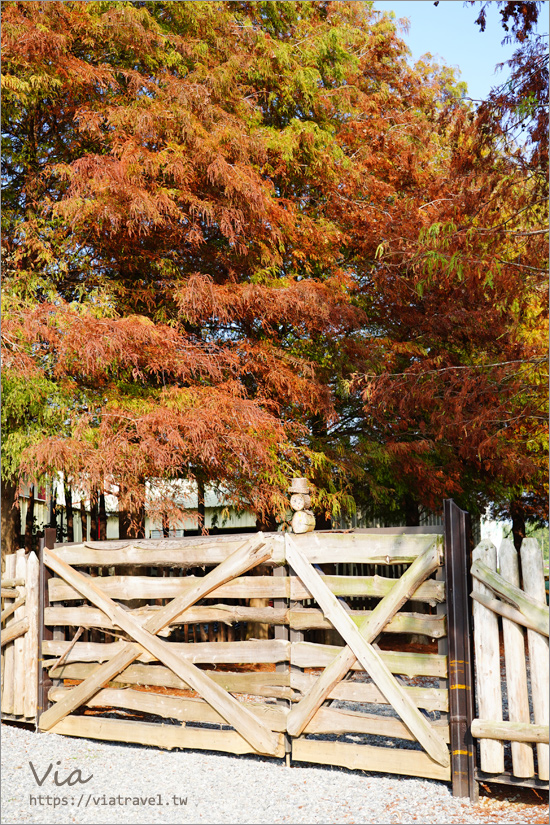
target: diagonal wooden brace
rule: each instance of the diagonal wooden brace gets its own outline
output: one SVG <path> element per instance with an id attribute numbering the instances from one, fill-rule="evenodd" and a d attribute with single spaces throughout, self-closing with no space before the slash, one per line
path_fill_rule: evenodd
<path id="1" fill-rule="evenodd" d="M 491 590 L 498 596 L 525 616 L 536 630 L 543 635 L 548 636 L 549 609 L 546 604 L 534 598 L 504 578 L 477 558 L 472 564 L 471 573 L 473 577 Z"/>
<path id="2" fill-rule="evenodd" d="M 369 617 L 359 627 L 359 632 L 368 643 L 373 642 L 386 625 L 413 594 L 419 586 L 439 565 L 439 550 L 435 543 L 419 556 L 396 583 L 392 589 L 378 604 Z M 356 661 L 356 657 L 350 647 L 345 647 L 319 677 L 312 688 L 290 712 L 287 719 L 287 731 L 294 736 L 300 735 L 316 712 L 327 698 L 333 687 L 343 678 Z"/>
<path id="3" fill-rule="evenodd" d="M 290 712 L 287 718 L 287 731 L 292 736 L 299 735 L 326 698 L 334 685 L 343 678 L 351 666 L 358 660 L 416 738 L 434 760 L 446 768 L 450 763 L 448 747 L 442 738 L 422 715 L 369 642 L 375 639 L 389 620 L 412 594 L 423 580 L 439 566 L 439 549 L 435 544 L 415 561 L 359 629 L 290 537 L 286 535 L 286 560 L 319 604 L 325 615 L 342 636 L 347 645 L 330 666 L 326 669 L 310 692 Z"/>
<path id="4" fill-rule="evenodd" d="M 259 752 L 273 755 L 278 749 L 278 737 L 241 703 L 211 680 L 197 667 L 169 648 L 170 644 L 155 637 L 157 633 L 172 622 L 185 610 L 221 584 L 270 558 L 272 552 L 265 542 L 254 539 L 239 548 L 228 558 L 206 576 L 190 591 L 166 605 L 142 626 L 130 615 L 108 597 L 89 579 L 69 566 L 51 551 L 45 553 L 45 563 L 107 615 L 120 627 L 132 636 L 138 643 L 130 642 L 115 657 L 104 664 L 60 702 L 49 709 L 40 717 L 39 726 L 42 730 L 49 730 L 66 715 L 85 702 L 135 660 L 143 647 L 199 693 Z"/>

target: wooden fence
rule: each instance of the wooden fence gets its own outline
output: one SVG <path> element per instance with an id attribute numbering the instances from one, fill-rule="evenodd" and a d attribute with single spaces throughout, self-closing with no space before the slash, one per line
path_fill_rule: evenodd
<path id="1" fill-rule="evenodd" d="M 76 736 L 160 746 L 261 754 L 291 760 L 452 781 L 453 795 L 476 797 L 479 781 L 498 781 L 548 787 L 548 618 L 540 553 L 532 541 L 523 542 L 521 575 L 511 543 L 505 541 L 498 554 L 493 546 L 483 541 L 471 557 L 468 514 L 446 500 L 443 535 L 437 528 L 393 528 L 286 535 L 275 533 L 55 545 L 55 531 L 47 529 L 39 560 L 22 552 L 8 559 L 6 579 L 2 581 L 3 612 L 2 711 L 9 719 L 36 720 L 40 730 Z M 499 625 L 503 638 L 509 715 L 494 712 L 503 706 L 500 688 Z M 472 616 L 472 589 L 479 710 L 475 719 Z M 480 771 L 476 766 L 477 740 L 481 751 Z M 40 601 L 36 622 L 36 583 Z"/>
<path id="2" fill-rule="evenodd" d="M 520 559 L 511 541 L 503 540 L 498 551 L 490 541 L 483 541 L 474 550 L 471 572 L 473 579 L 476 685 L 478 716 L 472 722 L 472 735 L 479 739 L 480 763 L 479 779 L 548 787 L 549 771 L 548 747 L 549 739 L 549 665 L 548 656 L 549 614 L 546 599 L 542 552 L 534 539 L 524 539 L 520 551 Z"/>
<path id="3" fill-rule="evenodd" d="M 1 579 L 1 597 L 2 601 L 1 622 L 1 673 L 2 677 L 1 698 L 2 718 L 36 723 L 37 712 L 38 657 L 39 649 L 39 566 L 37 557 L 34 552 L 26 555 L 23 549 L 14 554 L 6 556 L 5 577 Z"/>
<path id="4" fill-rule="evenodd" d="M 44 550 L 44 569 L 50 571 L 44 615 L 42 694 L 47 697 L 39 723 L 41 729 L 63 734 L 174 747 L 257 753 L 303 761 L 450 780 L 451 774 L 449 745 L 447 657 L 440 646 L 446 638 L 445 584 L 442 579 L 443 539 L 439 533 L 408 533 L 403 529 L 395 535 L 388 531 L 328 532 L 291 536 L 278 534 L 64 545 Z M 267 638 L 220 641 L 220 626 L 238 622 L 268 629 Z M 207 626 L 211 641 L 182 641 L 189 626 Z M 334 575 L 335 565 L 367 565 L 359 575 Z M 375 565 L 402 571 L 398 579 L 374 573 Z M 413 634 L 427 639 L 424 647 L 402 645 Z M 414 612 L 410 606 L 425 604 L 426 612 Z M 322 637 L 331 630 L 328 644 Z"/>

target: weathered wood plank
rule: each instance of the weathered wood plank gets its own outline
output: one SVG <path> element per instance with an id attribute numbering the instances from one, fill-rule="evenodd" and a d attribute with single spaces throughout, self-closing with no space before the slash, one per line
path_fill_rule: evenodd
<path id="1" fill-rule="evenodd" d="M 383 661 L 392 672 L 408 676 L 444 676 L 447 672 L 447 656 L 432 654 L 404 653 L 383 650 L 378 652 Z M 327 667 L 342 653 L 342 647 L 325 645 L 307 642 L 292 643 L 291 654 L 291 663 L 301 668 L 312 667 L 310 668 Z M 363 670 L 362 666 L 356 659 L 349 669 L 358 670 Z"/>
<path id="2" fill-rule="evenodd" d="M 10 577 L 12 578 L 1 578 L 1 588 L 6 588 L 11 589 L 19 587 L 25 587 L 25 578 L 23 577 L 16 578 Z"/>
<path id="3" fill-rule="evenodd" d="M 338 683 L 331 688 L 327 698 L 345 701 L 362 702 L 372 704 L 388 705 L 389 703 L 375 684 L 346 680 Z M 402 687 L 411 700 L 419 708 L 431 711 L 449 711 L 448 689 L 438 688 Z M 294 690 L 307 694 L 315 685 L 319 677 L 309 674 L 293 671 L 289 683 Z"/>
<path id="4" fill-rule="evenodd" d="M 172 598 L 183 596 L 194 588 L 204 577 L 190 575 L 183 577 L 107 576 L 98 578 L 97 585 L 103 594 L 111 598 L 124 600 Z M 289 578 L 276 578 L 272 576 L 241 576 L 218 587 L 209 594 L 208 599 L 237 599 L 250 597 L 259 598 L 287 598 L 290 590 Z M 58 578 L 52 578 L 49 583 L 49 593 L 51 601 L 82 599 L 82 595 L 77 590 Z"/>
<path id="5" fill-rule="evenodd" d="M 101 541 L 88 540 L 81 542 L 69 543 L 58 543 L 54 545 L 54 552 L 58 555 L 68 550 L 81 553 L 91 550 L 103 550 L 107 551 L 122 550 L 130 548 L 145 549 L 155 549 L 190 550 L 194 551 L 198 548 L 224 547 L 226 555 L 220 560 L 222 561 L 245 543 L 251 540 L 255 537 L 247 532 L 237 534 L 222 534 L 214 536 L 196 536 L 170 537 L 156 539 L 148 538 L 140 538 L 112 539 Z M 277 532 L 260 532 L 255 535 L 260 536 L 267 540 L 281 541 L 281 534 Z"/>
<path id="6" fill-rule="evenodd" d="M 103 689 L 86 702 L 86 706 L 105 708 L 113 707 L 153 714 L 182 721 L 204 722 L 227 725 L 226 720 L 203 699 L 185 698 L 156 693 L 152 693 L 130 689 Z M 246 707 L 256 715 L 273 731 L 285 732 L 287 709 L 279 705 L 248 702 Z M 49 696 L 51 701 L 59 701 L 74 688 L 59 687 L 50 689 Z"/>
<path id="7" fill-rule="evenodd" d="M 129 720 L 106 719 L 88 716 L 68 716 L 56 724 L 52 729 L 52 733 L 88 738 L 148 745 L 170 750 L 175 748 L 215 750 L 237 754 L 250 753 L 257 753 L 245 738 L 235 731 L 229 730 L 218 730 L 140 722 Z M 284 757 L 284 734 L 273 734 L 276 740 L 273 756 Z"/>
<path id="8" fill-rule="evenodd" d="M 14 698 L 13 713 L 17 716 L 24 716 L 26 683 L 25 640 L 22 633 L 14 641 Z M 16 562 L 15 575 L 17 579 L 25 579 L 26 575 L 26 558 L 24 549 L 21 549 L 16 552 Z M 29 624 L 25 605 L 21 605 L 14 613 L 15 622 L 26 621 L 28 631 Z M 18 597 L 27 596 L 25 585 L 17 586 Z"/>
<path id="9" fill-rule="evenodd" d="M 502 703 L 498 620 L 495 614 L 482 605 L 479 601 L 473 601 L 476 682 L 478 703 L 478 714 L 480 718 L 502 720 Z M 504 747 L 502 742 L 490 739 L 480 739 L 481 770 L 488 773 L 502 773 L 504 769 Z M 472 555 L 473 563 L 472 568 L 481 562 L 488 571 L 496 571 L 496 547 L 489 541 L 482 541 L 474 550 Z M 479 578 L 473 578 L 473 592 L 488 596 L 490 592 Z"/>
<path id="10" fill-rule="evenodd" d="M 447 633 L 446 615 L 433 615 L 414 613 L 404 613 L 400 612 L 393 616 L 384 627 L 384 633 L 390 633 L 401 634 L 406 633 L 424 635 L 434 639 L 444 638 Z M 332 629 L 332 623 L 322 615 L 322 611 L 307 609 L 289 611 L 288 617 L 290 626 L 294 629 Z M 358 611 L 350 610 L 348 614 L 355 624 L 359 627 L 370 617 L 373 611 Z"/>
<path id="11" fill-rule="evenodd" d="M 532 622 L 519 611 L 507 603 L 480 593 L 472 592 L 472 598 L 495 613 L 526 628 L 539 632 L 539 627 Z M 548 628 L 546 631 L 543 635 L 548 635 Z"/>
<path id="12" fill-rule="evenodd" d="M 288 617 L 287 611 L 268 607 L 264 608 L 251 608 L 238 605 L 222 605 L 192 607 L 176 618 L 168 627 L 172 628 L 186 624 L 205 623 L 224 623 L 229 625 L 238 621 L 262 621 L 275 624 L 285 624 Z M 50 607 L 45 612 L 45 624 L 51 626 L 70 626 L 99 627 L 109 629 L 116 627 L 112 620 L 97 608 L 86 606 L 79 607 Z M 141 622 L 151 619 L 161 608 L 155 605 L 135 609 L 129 614 Z"/>
<path id="13" fill-rule="evenodd" d="M 387 594 L 359 629 L 360 634 L 368 641 L 374 640 L 383 629 L 385 625 L 397 612 L 410 597 L 422 581 L 428 577 L 439 564 L 439 548 L 432 538 L 432 544 L 424 554 L 414 562 L 401 578 L 397 580 L 391 593 Z M 335 687 L 357 660 L 351 648 L 344 648 L 320 676 L 315 684 L 297 706 L 289 714 L 289 733 L 294 736 L 299 735 L 304 730 L 307 723 Z"/>
<path id="14" fill-rule="evenodd" d="M 288 673 L 242 672 L 209 671 L 203 671 L 208 678 L 230 692 L 277 698 L 292 699 L 296 694 L 290 689 L 290 677 Z M 192 690 L 191 686 L 164 667 L 151 665 L 131 665 L 109 683 L 110 688 L 132 684 Z M 96 664 L 75 663 L 53 668 L 50 672 L 51 678 L 73 680 L 86 679 L 96 671 Z"/>
<path id="15" fill-rule="evenodd" d="M 242 534 L 242 535 L 208 537 L 193 537 L 177 539 L 98 542 L 88 542 L 78 545 L 59 546 L 54 550 L 57 556 L 72 566 L 158 566 L 191 567 L 220 564 L 227 559 L 242 545 L 259 535 Z M 267 541 L 272 549 L 269 557 L 263 564 L 280 564 L 284 562 L 282 535 L 276 534 L 262 534 L 262 540 Z"/>
<path id="16" fill-rule="evenodd" d="M 336 598 L 324 584 L 319 575 L 302 554 L 292 539 L 286 536 L 286 556 L 289 563 L 313 595 L 326 616 L 342 636 L 355 657 L 359 660 L 382 692 L 414 735 L 434 760 L 445 767 L 450 764 L 449 750 L 440 736 L 432 728 L 397 682 L 374 649 L 364 638 Z"/>
<path id="17" fill-rule="evenodd" d="M 358 733 L 392 737 L 411 741 L 415 741 L 415 737 L 410 732 L 406 725 L 399 719 L 380 715 L 334 709 L 329 707 L 322 707 L 316 713 L 305 729 L 304 734 L 329 734 Z M 449 724 L 432 723 L 447 744 L 450 740 Z"/>
<path id="18" fill-rule="evenodd" d="M 549 640 L 533 630 L 527 630 L 529 652 L 531 684 L 534 718 L 536 725 L 549 726 Z M 545 601 L 545 586 L 542 553 L 535 539 L 524 539 L 520 549 L 523 583 L 526 594 L 531 597 L 539 603 Z M 539 779 L 549 781 L 549 753 L 548 748 L 541 744 L 537 744 L 538 770 Z"/>
<path id="19" fill-rule="evenodd" d="M 39 650 L 40 645 L 39 634 L 39 560 L 35 553 L 31 552 L 27 558 L 26 579 L 26 611 L 29 624 L 29 629 L 25 638 L 26 649 L 25 654 L 25 666 L 26 672 L 24 714 L 27 719 L 35 719 L 37 714 L 38 682 Z"/>
<path id="20" fill-rule="evenodd" d="M 547 726 L 506 721 L 474 719 L 472 723 L 471 728 L 472 736 L 479 738 L 495 739 L 520 743 L 549 743 L 549 727 Z"/>
<path id="21" fill-rule="evenodd" d="M 548 636 L 549 609 L 545 601 L 539 601 L 508 582 L 497 573 L 489 568 L 478 560 L 472 564 L 472 576 L 480 581 L 487 587 L 526 616 L 542 635 Z"/>
<path id="22" fill-rule="evenodd" d="M 354 770 L 361 770 L 430 778 L 443 781 L 450 781 L 450 766 L 442 766 L 432 759 L 425 752 L 401 749 L 376 747 L 365 745 L 358 746 L 339 742 L 327 742 L 301 737 L 292 741 L 292 760 L 317 764 L 338 765 Z"/>
<path id="23" fill-rule="evenodd" d="M 440 537 L 430 534 L 374 534 L 323 532 L 315 532 L 292 537 L 293 541 L 308 561 L 312 564 L 322 564 L 334 562 L 343 563 L 408 564 L 428 549 L 435 541 L 439 541 Z"/>
<path id="24" fill-rule="evenodd" d="M 4 670 L 2 684 L 1 709 L 3 714 L 9 715 L 13 715 L 14 691 L 14 646 L 9 644 L 4 653 Z M 6 577 L 15 578 L 15 572 L 16 558 L 15 554 L 8 554 L 5 558 L 5 567 Z M 13 613 L 7 620 L 5 633 L 10 627 L 15 621 Z M 13 589 L 9 598 L 18 599 L 17 591 Z M 1 596 L 4 597 L 3 591 Z"/>
<path id="25" fill-rule="evenodd" d="M 14 588 L 1 588 L 1 598 L 7 598 L 9 599 L 14 598 L 18 598 L 19 596 L 18 590 Z"/>
<path id="26" fill-rule="evenodd" d="M 171 650 L 169 645 L 153 635 L 168 625 L 175 617 L 196 600 L 212 590 L 215 585 L 252 567 L 261 562 L 263 557 L 269 557 L 270 550 L 265 548 L 264 543 L 255 539 L 256 544 L 249 542 L 237 550 L 198 584 L 193 591 L 194 597 L 184 596 L 176 599 L 156 614 L 154 618 L 142 626 L 95 587 L 92 579 L 87 579 L 61 560 L 51 551 L 45 551 L 45 562 L 55 572 L 81 591 L 82 595 L 105 612 L 140 645 L 154 655 L 177 675 L 185 680 L 219 711 L 221 715 L 243 735 L 257 751 L 272 755 L 276 742 L 274 734 L 264 726 L 239 702 L 205 677 L 202 671 Z M 98 671 L 87 680 L 87 685 L 81 685 L 64 700 L 46 711 L 39 722 L 42 728 L 44 717 L 48 717 L 46 730 L 69 710 L 71 702 L 85 700 L 116 675 L 116 667 L 121 670 L 137 658 L 139 647 L 130 642 L 125 651 L 100 667 Z"/>
<path id="27" fill-rule="evenodd" d="M 11 624 L 1 632 L 1 646 L 3 647 L 8 643 L 17 639 L 28 631 L 29 627 L 29 622 L 26 616 L 23 618 L 18 620 Z"/>
<path id="28" fill-rule="evenodd" d="M 529 725 L 530 717 L 525 650 L 525 641 L 523 628 L 505 617 L 502 622 L 504 644 L 509 721 L 513 723 L 523 723 Z M 520 583 L 519 564 L 517 552 L 511 541 L 505 538 L 501 543 L 499 551 L 500 574 L 506 581 L 519 588 Z M 530 744 L 519 741 L 513 741 L 511 746 L 514 777 L 526 778 L 534 776 L 534 767 L 533 750 Z"/>
<path id="29" fill-rule="evenodd" d="M 19 598 L 11 605 L 5 608 L 1 613 L 1 623 L 5 622 L 18 608 L 25 604 L 26 598 L 25 596 Z"/>
<path id="30" fill-rule="evenodd" d="M 122 566 L 127 565 L 192 567 L 204 564 L 219 564 L 225 559 L 244 541 L 249 539 L 250 535 L 245 534 L 238 536 L 195 537 L 160 540 L 127 540 L 104 542 L 87 542 L 83 544 L 57 547 L 55 553 L 70 565 Z M 432 534 L 376 534 L 317 532 L 294 537 L 298 546 L 311 563 L 321 564 L 333 562 L 348 563 L 397 564 L 410 563 L 431 545 L 436 537 Z M 284 549 L 281 533 L 266 533 L 265 538 L 274 545 L 269 563 L 277 565 L 284 563 Z"/>
<path id="31" fill-rule="evenodd" d="M 105 595 L 121 600 L 174 598 L 185 593 L 199 581 L 201 577 L 191 576 L 181 577 L 121 576 L 100 577 L 97 584 Z M 281 598 L 299 601 L 311 598 L 311 594 L 297 577 L 247 576 L 235 579 L 219 587 L 210 594 L 208 598 Z M 379 576 L 365 577 L 343 576 L 322 576 L 330 591 L 339 596 L 385 597 L 395 584 L 395 579 L 385 578 Z M 422 584 L 414 594 L 414 600 L 434 604 L 444 601 L 444 582 L 429 581 Z M 61 579 L 54 577 L 49 580 L 49 597 L 51 602 L 81 599 L 81 594 Z"/>
<path id="32" fill-rule="evenodd" d="M 237 621 L 256 622 L 281 625 L 289 625 L 295 629 L 330 629 L 331 625 L 319 609 L 303 609 L 293 610 L 268 607 L 245 607 L 238 605 L 195 606 L 186 611 L 171 623 L 170 628 L 187 624 L 219 622 L 231 624 Z M 111 629 L 116 627 L 112 620 L 97 608 L 86 606 L 77 607 L 50 607 L 45 610 L 44 623 L 49 626 L 77 626 Z M 446 619 L 444 615 L 434 616 L 422 614 L 400 613 L 391 619 L 384 629 L 385 633 L 412 633 L 421 634 L 434 638 L 443 638 L 446 634 Z M 141 622 L 150 619 L 160 608 L 155 606 L 137 608 L 130 614 Z M 371 611 L 350 611 L 349 615 L 358 626 L 370 616 Z"/>
<path id="33" fill-rule="evenodd" d="M 273 663 L 290 660 L 290 641 L 274 640 L 252 640 L 240 642 L 212 642 L 188 643 L 172 642 L 169 647 L 176 653 L 183 656 L 190 662 L 198 664 L 212 663 L 225 664 L 236 663 L 240 664 Z M 76 662 L 105 662 L 117 655 L 124 649 L 126 643 L 121 641 L 109 643 L 76 642 L 66 658 L 67 663 Z M 44 641 L 42 645 L 43 655 L 63 656 L 72 643 L 67 641 Z M 141 649 L 136 659 L 142 662 L 151 662 L 159 660 L 149 652 Z"/>

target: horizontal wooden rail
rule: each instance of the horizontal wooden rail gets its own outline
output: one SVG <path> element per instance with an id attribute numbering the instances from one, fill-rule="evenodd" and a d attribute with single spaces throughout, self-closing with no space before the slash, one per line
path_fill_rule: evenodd
<path id="1" fill-rule="evenodd" d="M 216 730 L 184 726 L 161 725 L 152 723 L 85 716 L 68 715 L 52 728 L 53 733 L 72 736 L 147 745 L 170 750 L 174 748 L 213 750 L 223 751 L 236 754 L 257 753 L 253 746 L 235 730 Z M 281 758 L 285 753 L 284 738 L 282 734 L 273 734 L 277 743 L 272 755 Z"/>
<path id="2" fill-rule="evenodd" d="M 537 743 L 549 743 L 549 727 L 527 723 L 521 723 L 498 720 L 487 720 L 473 719 L 471 727 L 472 735 L 477 738 L 516 742 Z"/>
<path id="3" fill-rule="evenodd" d="M 98 576 L 94 582 L 105 595 L 121 600 L 174 598 L 184 594 L 202 579 L 191 575 L 183 577 L 127 576 Z M 234 598 L 281 598 L 296 601 L 311 599 L 312 595 L 297 577 L 241 576 L 217 588 L 209 594 L 209 599 Z M 321 577 L 334 595 L 344 597 L 371 597 L 382 598 L 390 592 L 396 580 L 379 576 L 327 576 Z M 434 605 L 445 600 L 444 582 L 429 581 L 422 583 L 410 597 L 415 601 L 426 602 Z M 83 598 L 79 591 L 61 579 L 55 577 L 49 580 L 49 597 L 52 602 Z"/>
<path id="4" fill-rule="evenodd" d="M 387 773 L 397 773 L 411 776 L 428 777 L 448 782 L 451 777 L 450 766 L 441 766 L 426 753 L 420 751 L 379 747 L 364 745 L 360 747 L 347 743 L 322 741 L 301 737 L 292 741 L 292 760 L 333 765 L 339 765 L 352 770 L 356 769 Z"/>
<path id="5" fill-rule="evenodd" d="M 251 538 L 249 534 L 238 536 L 221 536 L 202 538 L 195 537 L 154 541 L 148 540 L 102 542 L 89 542 L 78 545 L 59 545 L 55 551 L 57 556 L 72 566 L 112 566 L 116 565 L 186 567 L 220 564 L 245 540 Z M 402 534 L 385 534 L 375 535 L 327 533 L 322 533 L 322 542 L 316 533 L 293 537 L 298 546 L 311 564 L 340 563 L 408 564 L 428 549 L 438 537 L 431 534 L 406 535 Z M 263 564 L 279 565 L 284 563 L 284 547 L 281 533 L 266 533 L 264 538 L 273 544 L 271 558 Z"/>
<path id="6" fill-rule="evenodd" d="M 230 625 L 236 622 L 258 622 L 277 625 L 288 625 L 295 629 L 332 629 L 332 625 L 323 615 L 322 611 L 313 609 L 295 610 L 249 607 L 226 605 L 191 607 L 170 624 L 171 628 L 187 624 L 218 622 Z M 58 607 L 46 608 L 44 615 L 44 623 L 48 626 L 65 626 L 109 629 L 116 628 L 116 624 L 99 609 L 86 606 L 80 607 Z M 385 633 L 407 633 L 422 634 L 435 639 L 442 638 L 446 635 L 446 621 L 444 615 L 433 615 L 400 613 L 391 619 L 384 629 Z M 158 608 L 152 606 L 135 609 L 130 614 L 141 620 L 151 618 Z M 351 611 L 349 615 L 358 626 L 368 618 L 372 611 Z"/>
<path id="7" fill-rule="evenodd" d="M 243 642 L 229 642 L 171 643 L 174 651 L 188 655 L 192 661 L 203 664 L 258 663 L 273 663 L 288 661 L 301 668 L 318 668 L 327 666 L 342 652 L 340 647 L 305 642 L 291 643 L 285 640 L 252 640 Z M 380 656 L 391 672 L 413 677 L 418 676 L 444 677 L 447 666 L 447 658 L 443 655 L 380 651 Z M 67 663 L 108 661 L 122 649 L 124 642 L 101 643 L 77 642 L 71 648 L 72 642 L 45 640 L 42 644 L 43 656 L 63 656 L 68 650 Z M 139 661 L 148 663 L 156 660 L 149 652 L 141 651 Z M 351 669 L 362 671 L 361 665 L 356 661 Z"/>
<path id="8" fill-rule="evenodd" d="M 230 672 L 211 670 L 203 670 L 204 674 L 214 682 L 232 693 L 243 693 L 251 695 L 288 699 L 294 699 L 297 695 L 290 687 L 290 677 L 289 673 L 265 672 Z M 173 688 L 181 690 L 191 690 L 189 685 L 165 667 L 154 665 L 131 665 L 109 683 L 110 687 L 128 685 L 141 685 Z M 52 668 L 49 675 L 53 679 L 84 680 L 97 670 L 97 664 L 75 663 Z"/>
<path id="9" fill-rule="evenodd" d="M 9 599 L 16 598 L 20 595 L 19 591 L 13 588 L 7 588 L 1 587 L 1 598 L 7 598 Z"/>
<path id="10" fill-rule="evenodd" d="M 358 702 L 385 705 L 389 704 L 383 694 L 374 684 L 347 680 L 337 683 L 330 691 L 327 698 L 343 701 Z M 449 711 L 449 701 L 448 690 L 442 688 L 428 687 L 403 687 L 404 690 L 416 707 L 431 711 Z M 314 675 L 296 671 L 291 674 L 290 684 L 294 691 L 299 691 L 305 694 L 312 688 L 318 677 Z"/>
<path id="11" fill-rule="evenodd" d="M 21 578 L 10 578 L 1 578 L 1 588 L 10 588 L 21 587 L 25 586 L 25 579 Z"/>
<path id="12" fill-rule="evenodd" d="M 188 661 L 201 664 L 210 663 L 215 664 L 240 663 L 238 664 L 273 663 L 290 660 L 290 642 L 283 640 L 251 640 L 238 642 L 202 642 L 198 643 L 170 642 L 170 650 L 185 657 Z M 108 661 L 120 653 L 124 646 L 125 641 L 105 643 L 76 642 L 67 657 L 67 662 Z M 44 641 L 42 647 L 43 655 L 62 656 L 72 643 L 60 641 Z M 149 662 L 157 661 L 156 657 L 142 649 L 138 656 L 138 661 Z"/>

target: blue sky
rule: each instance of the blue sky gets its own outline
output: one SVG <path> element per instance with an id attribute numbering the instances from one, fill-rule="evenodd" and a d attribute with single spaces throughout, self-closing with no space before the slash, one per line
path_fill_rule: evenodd
<path id="1" fill-rule="evenodd" d="M 407 17 L 410 21 L 409 35 L 401 33 L 410 48 L 414 61 L 427 52 L 442 59 L 447 65 L 460 67 L 461 79 L 467 83 L 470 98 L 485 99 L 491 88 L 503 82 L 507 76 L 506 67 L 495 74 L 495 65 L 511 57 L 518 44 L 500 45 L 506 33 L 502 27 L 496 2 L 489 3 L 486 31 L 482 33 L 474 22 L 479 14 L 480 4 L 465 6 L 462 0 L 442 0 L 436 8 L 431 0 L 375 0 L 373 8 L 386 11 L 393 10 L 397 18 Z M 539 17 L 539 30 L 546 25 L 549 3 L 545 2 Z"/>

